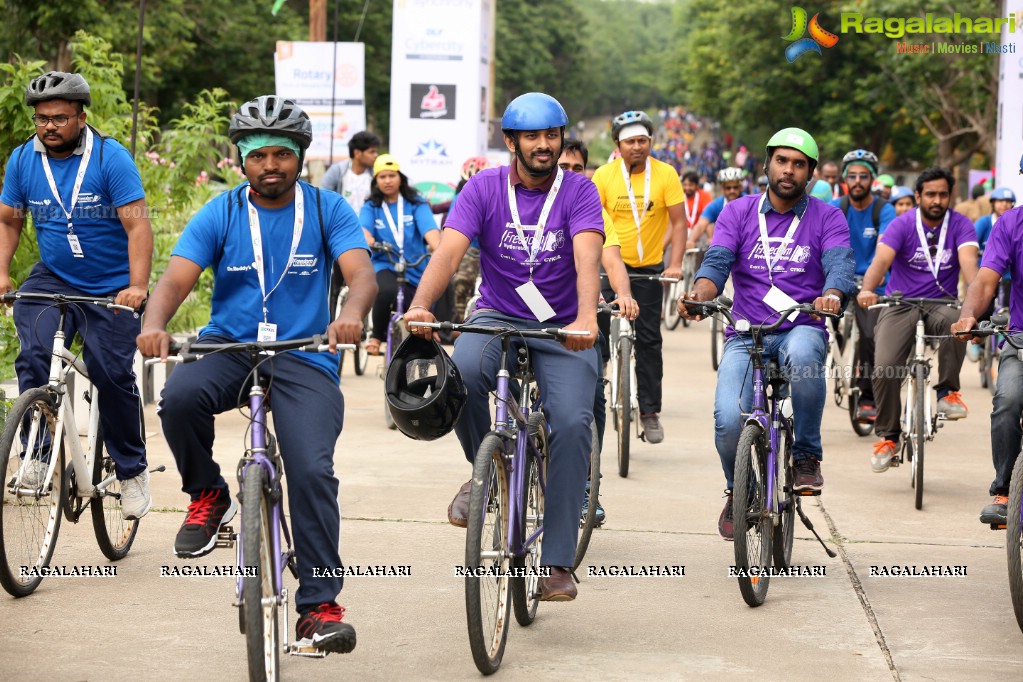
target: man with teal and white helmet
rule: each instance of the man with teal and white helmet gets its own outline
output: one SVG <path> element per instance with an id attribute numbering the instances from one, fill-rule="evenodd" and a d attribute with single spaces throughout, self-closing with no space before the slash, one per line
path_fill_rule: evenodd
<path id="1" fill-rule="evenodd" d="M 733 278 L 735 317 L 757 324 L 776 320 L 778 312 L 798 303 L 812 303 L 815 309 L 837 313 L 854 291 L 853 275 L 855 263 L 849 243 L 849 229 L 838 208 L 809 198 L 805 191 L 819 157 L 817 145 L 809 133 L 797 128 L 786 128 L 773 135 L 767 145 L 765 171 L 768 176 L 768 192 L 738 198 L 727 205 L 717 222 L 714 238 L 687 298 L 702 301 L 711 300 L 723 290 L 726 279 Z M 793 453 L 795 461 L 794 489 L 805 494 L 818 494 L 824 486 L 819 464 L 822 457 L 820 428 L 826 396 L 825 357 L 828 340 L 823 321 L 802 314 L 785 322 L 768 338 L 767 355 L 776 358 L 784 374 L 801 379 L 790 384 L 793 409 L 796 414 Z M 736 452 L 744 415 L 752 407 L 752 374 L 745 339 L 733 336 L 726 343 L 719 368 L 715 405 L 715 443 L 726 480 L 726 503 L 719 518 L 718 531 L 725 540 L 733 537 L 732 489 Z M 679 304 L 679 314 L 690 317 L 686 306 Z"/>

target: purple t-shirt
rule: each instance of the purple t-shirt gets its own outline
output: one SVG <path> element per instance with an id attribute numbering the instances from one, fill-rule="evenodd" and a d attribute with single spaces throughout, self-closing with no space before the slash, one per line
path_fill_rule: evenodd
<path id="1" fill-rule="evenodd" d="M 916 224 L 917 209 L 912 209 L 892 221 L 879 240 L 897 252 L 891 266 L 891 274 L 885 290 L 888 295 L 898 290 L 906 297 L 941 298 L 957 298 L 960 269 L 958 250 L 964 246 L 977 244 L 977 235 L 973 224 L 963 215 L 949 208 L 949 223 L 943 253 L 936 255 L 942 260 L 936 279 L 928 267 L 926 254 L 921 246 Z M 924 223 L 923 228 L 929 239 L 928 243 L 936 245 L 940 236 L 941 226 L 932 230 Z"/>
<path id="2" fill-rule="evenodd" d="M 528 253 L 523 249 L 511 219 L 507 189 L 509 166 L 477 172 L 463 189 L 456 204 L 445 220 L 445 227 L 457 230 L 471 240 L 479 238 L 481 278 L 479 308 L 489 308 L 514 317 L 536 319 L 515 289 L 529 280 Z M 595 185 L 583 175 L 567 171 L 546 223 L 543 240 L 533 272 L 533 282 L 555 312 L 553 322 L 568 324 L 576 318 L 578 305 L 577 280 L 572 239 L 578 233 L 589 230 L 604 234 L 601 202 Z M 547 195 L 546 189 L 528 190 L 520 184 L 515 187 L 517 205 L 524 235 L 531 247 L 537 220 Z"/>
<path id="3" fill-rule="evenodd" d="M 762 194 L 741 197 L 727 204 L 716 222 L 712 245 L 727 248 L 736 255 L 731 274 L 735 294 L 733 312 L 737 319 L 748 319 L 752 324 L 770 323 L 777 319 L 776 311 L 764 301 L 772 285 L 767 269 L 760 237 L 758 215 L 759 202 Z M 850 246 L 849 228 L 840 209 L 809 196 L 808 202 L 792 239 L 773 267 L 773 284 L 799 303 L 810 303 L 823 294 L 826 279 L 822 261 L 823 253 L 832 248 Z M 793 211 L 781 214 L 771 208 L 765 216 L 768 238 L 773 253 L 780 247 L 795 215 Z M 778 329 L 783 331 L 798 325 L 809 325 L 824 329 L 824 322 L 800 313 L 794 322 L 786 321 Z"/>
<path id="4" fill-rule="evenodd" d="M 996 221 L 987 241 L 981 266 L 993 270 L 1000 275 L 1008 271 L 1011 275 L 1012 289 L 1010 296 L 1010 327 L 1014 329 L 1023 329 L 1023 207 L 1017 207 L 1005 213 Z"/>

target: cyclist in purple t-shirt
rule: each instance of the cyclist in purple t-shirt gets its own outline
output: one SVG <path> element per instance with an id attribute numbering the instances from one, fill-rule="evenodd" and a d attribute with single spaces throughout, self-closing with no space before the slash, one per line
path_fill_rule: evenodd
<path id="1" fill-rule="evenodd" d="M 891 222 L 879 241 L 874 258 L 866 273 L 857 301 L 864 309 L 877 303 L 876 289 L 890 268 L 891 274 L 885 290 L 889 295 L 897 291 L 909 298 L 957 299 L 960 271 L 969 285 L 977 273 L 977 235 L 970 220 L 948 207 L 955 180 L 948 170 L 934 167 L 921 172 L 916 181 L 918 208 L 908 211 Z M 874 430 L 880 439 L 874 446 L 871 464 L 876 473 L 887 471 L 898 448 L 901 431 L 901 387 L 904 367 L 913 348 L 917 308 L 903 305 L 882 309 L 875 328 L 875 358 L 873 384 L 877 413 Z M 965 355 L 964 345 L 944 342 L 938 349 L 939 369 L 936 387 L 938 398 L 937 411 L 950 420 L 963 419 L 969 413 L 959 394 L 959 374 Z M 956 310 L 940 303 L 925 304 L 926 334 L 943 334 L 958 317 Z"/>
<path id="2" fill-rule="evenodd" d="M 473 238 L 479 239 L 481 276 L 480 297 L 471 322 L 482 324 L 505 324 L 519 328 L 555 326 L 587 331 L 589 335 L 568 337 L 564 342 L 526 339 L 552 430 L 551 451 L 546 492 L 542 565 L 550 567 L 550 577 L 540 578 L 541 600 L 564 601 L 574 599 L 577 593 L 571 575 L 588 466 L 595 385 L 598 377 L 597 353 L 587 352 L 596 342 L 600 260 L 604 235 L 600 198 L 595 186 L 584 175 L 563 171 L 558 165 L 568 118 L 558 101 L 543 93 L 526 93 L 510 102 L 501 121 L 506 145 L 515 156 L 512 165 L 484 170 L 470 178 L 446 221 L 439 249 L 434 253 L 405 316 L 406 322 L 433 322 L 435 318 L 429 309 L 445 289 Z M 470 396 L 454 430 L 471 465 L 482 440 L 491 427 L 488 397 L 499 361 L 500 345 L 481 335 L 463 334 L 456 340 L 453 357 Z M 447 511 L 450 524 L 466 527 L 471 480 L 462 486 Z M 431 339 L 431 330 L 415 328 L 414 332 Z"/>

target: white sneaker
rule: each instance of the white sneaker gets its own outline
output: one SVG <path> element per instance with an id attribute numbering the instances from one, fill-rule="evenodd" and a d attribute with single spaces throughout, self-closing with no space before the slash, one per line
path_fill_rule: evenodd
<path id="1" fill-rule="evenodd" d="M 149 470 L 144 470 L 141 474 L 131 479 L 120 481 L 120 500 L 122 517 L 127 520 L 138 519 L 142 517 L 151 509 L 152 503 L 149 487 Z"/>
<path id="2" fill-rule="evenodd" d="M 30 459 L 24 466 L 21 478 L 21 486 L 27 488 L 37 488 L 44 482 L 43 480 L 48 468 L 47 463 L 37 459 Z"/>
<path id="3" fill-rule="evenodd" d="M 974 363 L 978 362 L 980 357 L 981 347 L 979 344 L 975 344 L 971 342 L 966 344 L 966 355 L 969 360 Z"/>

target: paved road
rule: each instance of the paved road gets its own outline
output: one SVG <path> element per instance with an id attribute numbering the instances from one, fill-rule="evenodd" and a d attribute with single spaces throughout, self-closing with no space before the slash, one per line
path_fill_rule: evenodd
<path id="1" fill-rule="evenodd" d="M 764 607 L 749 609 L 728 574 L 733 548 L 715 533 L 723 480 L 712 444 L 712 400 L 715 377 L 710 368 L 707 327 L 699 326 L 666 334 L 665 443 L 656 446 L 636 442 L 629 479 L 618 478 L 609 452 L 602 487 L 609 523 L 595 534 L 586 562 L 595 566 L 682 564 L 685 577 L 656 578 L 584 577 L 576 602 L 544 604 L 530 629 L 513 625 L 500 675 L 507 679 L 729 679 L 752 674 L 764 679 L 970 680 L 1023 678 L 1023 638 L 1015 622 L 1008 595 L 1003 536 L 976 521 L 992 475 L 988 445 L 989 398 L 970 363 L 964 367 L 965 397 L 973 412 L 968 420 L 946 426 L 927 453 L 927 492 L 923 511 L 915 511 L 906 468 L 876 476 L 869 468 L 870 439 L 854 436 L 842 411 L 829 402 L 824 427 L 826 492 L 807 507 L 810 518 L 840 556 L 831 560 L 799 525 L 793 561 L 826 567 L 825 577 L 775 579 Z M 360 640 L 354 653 L 316 661 L 286 656 L 281 671 L 290 679 L 475 679 L 478 675 L 468 651 L 461 580 L 453 575 L 464 549 L 464 533 L 445 524 L 445 510 L 456 488 L 470 475 L 453 435 L 432 443 L 414 442 L 383 428 L 382 381 L 372 374 L 344 377 L 348 419 L 334 460 L 342 481 L 342 557 L 351 565 L 411 565 L 412 577 L 349 578 L 341 598 Z M 114 578 L 47 578 L 36 593 L 19 601 L 0 594 L 0 679 L 244 680 L 244 640 L 238 633 L 230 578 L 160 577 L 161 567 L 184 565 L 169 551 L 186 503 L 152 408 L 147 414 L 151 460 L 172 470 L 154 478 L 155 510 L 145 519 L 136 542 Z M 105 564 L 87 523 L 63 526 L 53 565 Z M 927 578 L 869 577 L 871 565 L 965 566 L 966 576 Z M 218 461 L 232 470 L 244 423 L 236 414 L 219 419 Z M 234 559 L 230 550 L 218 550 L 199 563 L 228 564 Z"/>

